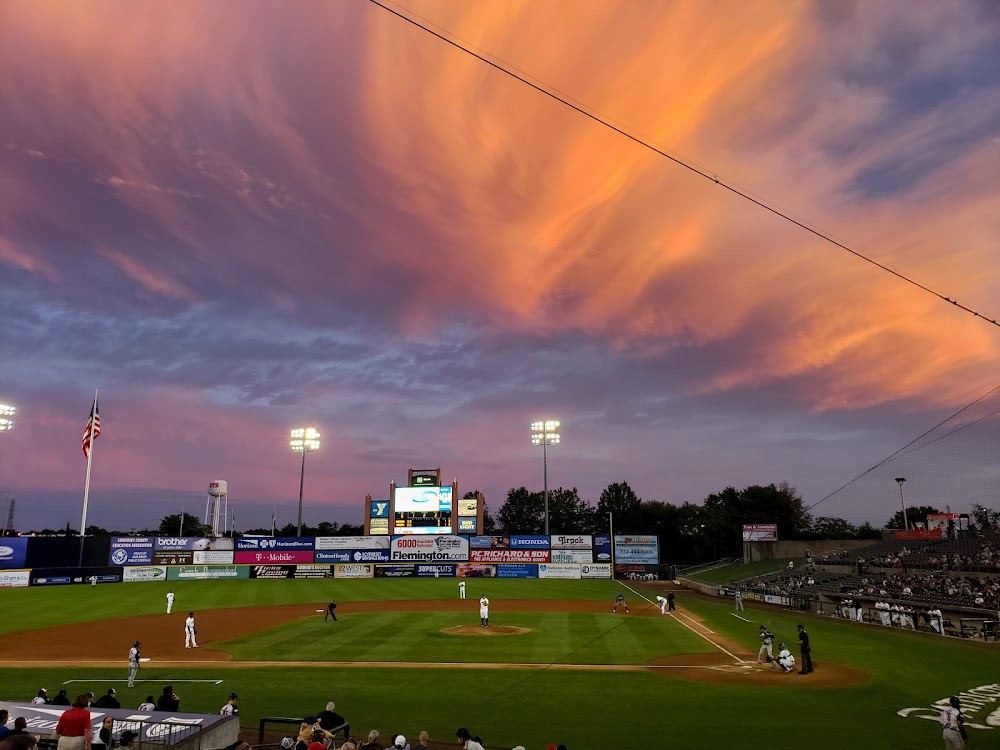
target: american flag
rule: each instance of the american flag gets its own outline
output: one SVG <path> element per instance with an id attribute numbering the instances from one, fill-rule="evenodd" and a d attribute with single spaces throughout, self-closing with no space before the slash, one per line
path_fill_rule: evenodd
<path id="1" fill-rule="evenodd" d="M 83 437 L 82 444 L 82 448 L 84 456 L 89 459 L 92 443 L 100 435 L 101 431 L 100 419 L 97 398 L 95 397 L 91 412 Z"/>

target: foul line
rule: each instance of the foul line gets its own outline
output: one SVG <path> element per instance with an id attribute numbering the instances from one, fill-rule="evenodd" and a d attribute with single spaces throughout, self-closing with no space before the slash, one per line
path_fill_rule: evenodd
<path id="1" fill-rule="evenodd" d="M 731 613 L 731 615 L 743 621 L 748 623 L 751 622 L 750 620 L 734 613 Z"/>
<path id="2" fill-rule="evenodd" d="M 675 611 L 675 614 L 685 618 L 703 630 L 708 633 L 715 634 L 715 632 L 703 624 L 699 622 L 679 611 Z"/>
<path id="3" fill-rule="evenodd" d="M 700 632 L 686 623 L 682 622 L 680 619 L 674 618 L 674 620 L 711 644 L 741 664 L 745 661 L 714 641 L 705 634 Z M 640 593 L 623 582 L 619 581 L 619 584 L 632 592 L 637 596 L 653 605 L 653 602 Z"/>
<path id="4" fill-rule="evenodd" d="M 91 683 L 96 682 L 100 683 L 121 682 L 128 682 L 128 679 L 103 679 L 98 678 L 94 679 L 72 679 L 64 681 L 62 684 L 66 685 L 72 683 L 87 682 Z M 209 683 L 217 685 L 222 684 L 222 679 L 215 680 L 209 679 L 172 679 L 171 682 Z M 163 683 L 164 679 L 156 680 L 137 679 L 133 682 L 150 682 Z"/>

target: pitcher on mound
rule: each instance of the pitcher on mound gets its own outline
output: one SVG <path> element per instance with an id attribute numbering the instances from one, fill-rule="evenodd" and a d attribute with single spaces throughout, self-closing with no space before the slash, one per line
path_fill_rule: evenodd
<path id="1" fill-rule="evenodd" d="M 480 598 L 480 610 L 481 626 L 489 628 L 489 600 L 485 594 Z"/>

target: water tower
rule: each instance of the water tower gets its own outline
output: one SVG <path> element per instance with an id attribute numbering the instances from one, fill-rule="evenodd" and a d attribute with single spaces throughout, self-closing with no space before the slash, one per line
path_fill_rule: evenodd
<path id="1" fill-rule="evenodd" d="M 228 483 L 224 480 L 214 480 L 209 483 L 206 505 L 205 524 L 211 526 L 211 533 L 213 537 L 223 536 L 227 530 L 228 522 Z M 222 521 L 220 534 L 220 516 Z"/>

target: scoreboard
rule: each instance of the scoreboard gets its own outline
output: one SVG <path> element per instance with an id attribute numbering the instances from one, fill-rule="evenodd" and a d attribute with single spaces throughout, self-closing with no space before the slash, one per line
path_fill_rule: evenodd
<path id="1" fill-rule="evenodd" d="M 451 534 L 453 523 L 453 503 L 451 486 L 422 486 L 418 487 L 396 487 L 394 495 L 393 533 L 400 535 L 415 534 Z"/>

